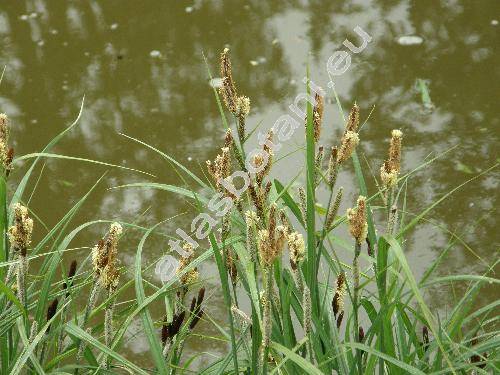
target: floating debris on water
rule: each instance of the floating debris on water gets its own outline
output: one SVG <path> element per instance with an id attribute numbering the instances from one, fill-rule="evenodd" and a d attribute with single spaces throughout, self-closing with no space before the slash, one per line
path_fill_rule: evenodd
<path id="1" fill-rule="evenodd" d="M 435 107 L 431 100 L 429 92 L 428 83 L 426 80 L 421 79 L 417 79 L 416 83 L 416 87 L 417 91 L 421 94 L 421 97 L 422 103 L 427 110 L 433 110 Z"/>
<path id="2" fill-rule="evenodd" d="M 423 43 L 423 38 L 419 36 L 415 35 L 405 35 L 407 36 L 402 36 L 397 39 L 397 43 L 401 45 L 407 46 L 412 45 L 419 45 Z"/>
<path id="3" fill-rule="evenodd" d="M 214 78 L 213 78 L 209 81 L 209 85 L 214 88 L 218 88 L 222 87 L 223 82 L 222 78 L 218 77 Z"/>
<path id="4" fill-rule="evenodd" d="M 463 163 L 459 161 L 457 161 L 455 167 L 456 170 L 460 172 L 462 172 L 468 174 L 472 174 L 474 173 L 472 169 L 470 167 Z"/>
<path id="5" fill-rule="evenodd" d="M 250 65 L 255 66 L 262 64 L 265 64 L 267 61 L 268 60 L 264 57 L 260 56 L 255 60 L 250 60 Z"/>
<path id="6" fill-rule="evenodd" d="M 154 58 L 158 58 L 162 56 L 161 55 L 160 51 L 156 50 L 152 50 L 150 53 L 150 57 Z"/>
<path id="7" fill-rule="evenodd" d="M 65 180 L 58 180 L 58 183 L 64 187 L 66 187 L 70 188 L 76 186 L 76 184 L 72 182 Z"/>

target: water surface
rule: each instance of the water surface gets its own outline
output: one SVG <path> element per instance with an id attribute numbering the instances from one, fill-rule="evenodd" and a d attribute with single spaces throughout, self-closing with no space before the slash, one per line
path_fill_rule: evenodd
<path id="1" fill-rule="evenodd" d="M 390 129 L 399 128 L 405 133 L 403 170 L 408 171 L 455 146 L 451 152 L 414 176 L 408 185 L 408 216 L 415 215 L 456 186 L 498 162 L 499 115 L 499 33 L 500 3 L 496 1 L 328 1 L 161 1 L 139 2 L 126 1 L 56 2 L 38 1 L 3 1 L 0 5 L 0 66 L 7 66 L 0 88 L 0 110 L 11 117 L 13 142 L 18 155 L 39 151 L 48 141 L 75 119 L 84 96 L 86 101 L 79 124 L 53 151 L 61 154 L 104 161 L 153 173 L 157 177 L 61 160 L 47 160 L 30 206 L 50 229 L 105 171 L 109 172 L 80 212 L 74 224 L 99 219 L 132 221 L 147 227 L 177 214 L 184 214 L 160 227 L 163 234 L 173 234 L 177 226 L 187 228 L 196 212 L 181 197 L 161 191 L 132 189 L 108 189 L 140 180 L 182 185 L 182 180 L 161 157 L 119 134 L 135 137 L 171 155 L 201 176 L 204 162 L 215 155 L 222 142 L 223 129 L 208 78 L 203 52 L 214 75 L 218 77 L 218 56 L 224 47 L 230 47 L 235 79 L 241 92 L 253 100 L 249 125 L 269 129 L 303 88 L 302 80 L 309 60 L 313 80 L 327 90 L 326 61 L 347 37 L 357 45 L 354 27 L 360 25 L 373 39 L 366 49 L 353 57 L 349 70 L 334 81 L 345 110 L 357 100 L 364 120 L 371 114 L 360 134 L 362 143 L 359 153 L 364 166 L 368 164 L 376 175 L 386 152 Z M 440 265 L 439 274 L 483 273 L 498 255 L 499 237 L 496 220 L 498 197 L 498 171 L 465 186 L 433 211 L 432 221 L 423 221 L 407 240 L 407 253 L 416 276 L 420 276 L 450 240 L 450 232 L 462 236 Z M 138 320 L 130 327 L 125 345 L 126 354 L 141 364 L 149 364 L 148 348 Z M 342 130 L 341 118 L 330 89 L 322 141 L 327 147 L 337 142 Z M 426 299 L 444 314 L 464 292 L 463 285 L 426 292 Z M 228 350 L 224 342 L 196 337 L 190 340 L 188 349 L 218 355 Z M 295 176 L 303 159 L 301 150 L 282 162 L 276 177 L 286 181 Z M 148 241 L 143 264 L 152 264 L 167 248 L 166 239 L 158 235 Z M 130 269 L 141 233 L 128 233 L 122 244 L 121 261 Z M 224 322 L 226 314 L 217 288 L 210 289 L 207 313 L 218 322 Z M 340 183 L 348 190 L 342 209 L 354 204 L 356 189 L 351 167 L 340 175 Z M 96 225 L 79 236 L 71 246 L 92 246 L 106 228 Z M 200 270 L 212 285 L 217 285 L 215 266 L 207 264 Z M 480 305 L 495 299 L 499 292 L 486 287 L 480 297 Z M 220 333 L 206 321 L 198 331 L 215 337 Z M 66 261 L 86 258 L 87 249 L 67 253 Z M 303 139 L 301 132 L 282 152 L 298 149 Z M 19 180 L 27 165 L 16 165 L 12 186 Z M 157 317 L 164 313 L 162 303 L 158 300 Z M 368 172 L 371 192 L 376 190 Z M 38 222 L 37 231 L 44 232 L 43 225 Z"/>

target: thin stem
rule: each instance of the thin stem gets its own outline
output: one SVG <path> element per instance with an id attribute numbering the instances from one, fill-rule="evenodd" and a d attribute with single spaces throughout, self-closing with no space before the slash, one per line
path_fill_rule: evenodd
<path id="1" fill-rule="evenodd" d="M 271 299 L 272 279 L 272 265 L 270 265 L 265 271 L 264 277 L 266 286 L 264 292 L 263 320 L 264 332 L 262 343 L 263 343 L 262 354 L 260 360 L 262 372 L 263 375 L 267 374 L 267 361 L 269 354 L 269 347 L 271 336 L 272 321 L 271 312 L 271 304 L 270 297 Z"/>
<path id="2" fill-rule="evenodd" d="M 96 302 L 100 291 L 100 287 L 98 279 L 95 279 L 93 285 L 89 298 L 88 303 L 85 310 L 83 320 L 80 326 L 83 330 L 89 319 L 91 313 L 94 308 Z M 78 363 L 82 358 L 85 347 L 85 343 L 80 340 L 79 339 L 76 346 L 77 348 L 77 355 L 76 359 Z M 76 368 L 74 372 L 75 375 L 78 375 L 78 368 Z"/>
<path id="3" fill-rule="evenodd" d="M 353 299 L 354 321 L 354 333 L 355 341 L 359 343 L 360 342 L 359 331 L 359 294 L 360 280 L 359 261 L 359 257 L 361 249 L 361 245 L 356 241 L 355 246 L 355 255 L 353 263 L 354 284 L 353 289 Z M 356 355 L 357 363 L 359 374 L 362 374 L 362 362 L 361 351 L 358 349 L 356 349 Z"/>

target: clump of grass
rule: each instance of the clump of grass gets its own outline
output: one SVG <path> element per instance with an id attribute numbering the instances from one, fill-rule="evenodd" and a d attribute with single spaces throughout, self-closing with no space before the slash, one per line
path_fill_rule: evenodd
<path id="1" fill-rule="evenodd" d="M 71 220 L 96 187 L 100 180 L 70 209 L 58 223 L 45 234 L 41 233 L 43 225 L 37 225 L 34 219 L 41 220 L 29 209 L 31 197 L 27 202 L 23 201 L 23 196 L 37 164 L 44 158 L 62 158 L 121 168 L 108 163 L 69 157 L 49 153 L 50 149 L 76 125 L 78 119 L 62 133 L 52 140 L 41 153 L 13 159 L 13 151 L 8 146 L 9 123 L 6 115 L 0 114 L 0 224 L 3 237 L 0 246 L 0 374 L 66 373 L 85 374 L 103 371 L 114 372 L 119 368 L 137 374 L 148 374 L 145 370 L 125 358 L 119 353 L 127 324 L 122 324 L 133 314 L 127 315 L 137 302 L 126 301 L 117 309 L 116 299 L 134 284 L 129 281 L 120 281 L 120 275 L 125 272 L 119 261 L 118 243 L 124 227 L 147 232 L 146 228 L 133 224 L 103 220 L 90 221 L 68 231 Z M 89 227 L 103 224 L 110 225 L 106 235 L 94 247 L 84 248 L 86 253 L 79 267 L 77 261 L 73 259 L 66 270 L 63 260 L 71 249 L 69 245 L 78 234 Z M 202 304 L 205 293 L 200 292 L 198 298 L 193 301 L 183 335 L 183 340 L 190 334 L 203 316 Z M 7 188 L 7 182 L 16 161 L 34 158 L 33 162 L 11 194 Z"/>
<path id="2" fill-rule="evenodd" d="M 264 133 L 264 143 L 250 161 L 259 172 L 251 173 L 249 189 L 239 198 L 231 188 L 230 175 L 239 168 L 248 173 L 245 163 L 248 150 L 250 99 L 238 93 L 227 48 L 221 55 L 222 88 L 214 92 L 226 130 L 216 160 L 206 162 L 210 181 L 204 181 L 164 152 L 129 137 L 162 155 L 175 171 L 197 183 L 195 188 L 146 183 L 127 186 L 164 189 L 194 200 L 195 207 L 202 212 L 207 201 L 199 191 L 221 194 L 235 203 L 221 218 L 221 228 L 209 232 L 210 245 L 196 249 L 191 242 L 182 244 L 184 256 L 174 278 L 163 285 L 144 279 L 152 265 L 142 265 L 142 253 L 148 238 L 161 223 L 149 229 L 131 223 L 97 220 L 83 224 L 68 233 L 69 223 L 97 184 L 39 241 L 32 243 L 33 221 L 28 202 L 22 202 L 23 193 L 40 158 L 57 157 L 116 167 L 111 164 L 50 154 L 49 150 L 75 125 L 71 125 L 39 154 L 29 156 L 35 160 L 12 195 L 7 193 L 7 180 L 16 161 L 8 146 L 7 116 L 0 115 L 0 225 L 4 236 L 0 244 L 0 373 L 96 373 L 173 374 L 186 372 L 199 353 L 189 357 L 184 350 L 187 339 L 219 340 L 230 344 L 229 352 L 218 356 L 200 373 L 367 374 L 484 373 L 498 371 L 497 301 L 475 311 L 473 304 L 483 283 L 499 283 L 490 274 L 497 262 L 483 275 L 432 276 L 442 256 L 435 261 L 419 282 L 415 279 L 404 253 L 405 237 L 431 209 L 452 194 L 452 190 L 407 223 L 405 208 L 408 181 L 415 171 L 402 175 L 403 133 L 393 129 L 386 162 L 380 168 L 381 188 L 369 194 L 357 153 L 362 140 L 359 132 L 362 110 L 355 102 L 344 122 L 343 134 L 337 145 L 320 146 L 325 102 L 319 94 L 307 106 L 305 122 L 306 143 L 305 174 L 302 187 L 292 188 L 298 179 L 286 184 L 272 177 L 277 164 L 273 146 L 280 136 L 272 129 Z M 470 281 L 470 286 L 448 316 L 437 317 L 422 298 L 428 287 L 458 281 Z M 227 326 L 217 324 L 210 316 L 210 306 L 199 265 L 214 256 L 227 310 Z M 151 366 L 146 369 L 122 355 L 125 331 L 139 317 L 150 347 Z M 78 264 L 74 260 L 67 271 L 62 262 L 75 236 L 92 225 L 109 225 L 107 233 Z M 344 216 L 339 214 L 345 190 L 337 185 L 337 175 L 352 162 L 359 185 L 359 193 Z M 135 249 L 135 262 L 131 270 L 120 266 L 119 256 L 130 243 L 121 239 L 131 228 L 145 233 Z M 201 321 L 211 322 L 221 335 L 208 337 L 194 332 Z M 137 298 L 117 303 L 118 298 L 132 287 Z M 339 233 L 343 227 L 351 234 L 352 243 L 339 242 Z M 222 101 L 234 120 L 235 132 L 229 127 Z M 166 312 L 154 317 L 152 306 L 159 307 L 163 299 Z M 325 203 L 315 195 L 319 188 L 328 192 Z M 455 245 L 459 235 L 454 235 L 444 254 Z M 32 259 L 38 259 L 37 267 L 27 267 Z M 353 263 L 341 262 L 347 253 Z"/>
<path id="3" fill-rule="evenodd" d="M 428 285 L 450 281 L 432 277 L 437 261 L 421 281 L 415 280 L 404 254 L 404 238 L 438 201 L 407 224 L 401 205 L 406 199 L 406 185 L 412 173 L 401 176 L 402 131 L 392 130 L 387 159 L 380 168 L 381 188 L 369 196 L 356 151 L 362 141 L 359 132 L 361 109 L 355 102 L 346 120 L 340 143 L 331 147 L 324 169 L 325 147 L 320 145 L 324 103 L 322 96 L 315 95 L 315 103 L 308 103 L 305 125 L 306 139 L 306 185 L 297 188 L 296 200 L 290 186 L 272 178 L 275 156 L 272 144 L 277 135 L 270 129 L 260 152 L 252 155 L 252 166 L 264 168 L 250 176 L 250 185 L 246 193 L 237 198 L 221 183 L 240 167 L 245 172 L 247 121 L 250 101 L 238 94 L 228 51 L 221 53 L 221 72 L 223 84 L 219 92 L 228 111 L 233 117 L 238 137 L 234 139 L 216 91 L 223 124 L 228 126 L 221 151 L 215 160 L 206 162 L 216 191 L 235 200 L 234 208 L 223 217 L 221 233 L 213 232 L 217 239 L 205 254 L 221 252 L 223 264 L 219 269 L 226 305 L 231 311 L 229 323 L 232 350 L 209 367 L 211 371 L 235 373 L 364 373 L 459 373 L 481 370 L 481 365 L 495 371 L 496 365 L 492 359 L 498 348 L 498 338 L 487 317 L 492 314 L 493 304 L 477 313 L 471 310 L 471 301 L 483 283 L 494 280 L 487 276 L 457 276 L 475 281 L 466 294 L 472 299 L 463 299 L 448 318 L 439 320 L 421 297 Z M 337 175 L 352 161 L 359 183 L 360 195 L 344 216 L 338 216 L 344 189 L 337 186 Z M 353 239 L 353 246 L 345 246 L 341 251 L 352 252 L 353 261 L 350 266 L 340 261 L 340 249 L 332 246 L 336 233 L 345 222 Z M 320 186 L 329 192 L 325 211 L 317 212 L 316 191 Z M 383 233 L 376 234 L 374 204 L 381 204 L 376 209 L 386 211 Z M 282 260 L 286 247 L 289 255 L 289 266 Z M 481 344 L 474 343 L 473 339 L 481 332 Z M 469 325 L 472 321 L 481 322 L 475 327 Z M 204 189 L 211 185 L 202 183 Z"/>

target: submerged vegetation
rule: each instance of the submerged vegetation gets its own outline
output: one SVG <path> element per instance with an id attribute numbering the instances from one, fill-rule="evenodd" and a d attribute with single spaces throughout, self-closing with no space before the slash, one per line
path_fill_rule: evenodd
<path id="1" fill-rule="evenodd" d="M 265 135 L 260 152 L 249 158 L 256 172 L 250 174 L 249 190 L 237 197 L 226 185 L 232 183 L 231 174 L 238 169 L 247 172 L 247 142 L 253 133 L 247 123 L 251 100 L 238 94 L 227 49 L 221 56 L 222 88 L 215 94 L 226 132 L 220 154 L 206 165 L 210 178 L 203 180 L 166 154 L 146 145 L 161 155 L 186 181 L 185 187 L 145 183 L 127 186 L 138 188 L 160 188 L 190 198 L 201 213 L 208 202 L 203 196 L 218 193 L 234 202 L 221 219 L 221 229 L 207 232 L 209 242 L 196 249 L 188 241 L 182 245 L 183 256 L 174 278 L 163 285 L 145 278 L 152 266 L 142 265 L 142 254 L 146 241 L 161 223 L 149 229 L 125 222 L 91 221 L 68 232 L 69 223 L 95 186 L 38 242 L 31 240 L 37 228 L 24 193 L 37 164 L 74 125 L 55 138 L 36 158 L 12 195 L 7 193 L 7 180 L 16 160 L 9 146 L 7 116 L 0 115 L 0 155 L 2 171 L 0 191 L 2 239 L 0 253 L 0 357 L 2 374 L 35 373 L 61 373 L 84 374 L 102 373 L 163 374 L 192 372 L 191 364 L 197 358 L 184 354 L 185 343 L 210 310 L 199 266 L 213 257 L 217 265 L 227 314 L 227 327 L 206 319 L 221 332 L 217 339 L 228 342 L 228 352 L 195 372 L 206 374 L 238 373 L 329 374 L 438 374 L 493 373 L 498 371 L 498 300 L 476 310 L 473 303 L 484 283 L 499 284 L 490 274 L 497 264 L 493 263 L 484 275 L 434 276 L 441 259 L 460 239 L 456 234 L 419 281 L 415 278 L 405 253 L 405 239 L 432 208 L 453 194 L 453 190 L 411 219 L 406 211 L 408 180 L 418 169 L 405 174 L 401 169 L 404 134 L 398 129 L 391 131 L 387 158 L 381 167 L 377 192 L 369 194 L 356 149 L 360 141 L 360 108 L 354 103 L 346 120 L 342 138 L 328 150 L 320 145 L 325 101 L 317 93 L 307 104 L 305 123 L 305 180 L 300 187 L 297 178 L 285 184 L 271 176 L 277 161 L 273 145 L 279 135 L 272 129 Z M 430 286 L 443 286 L 456 281 L 469 282 L 465 295 L 446 316 L 438 316 L 425 302 L 423 295 Z M 126 329 L 138 317 L 150 347 L 151 367 L 142 367 L 121 354 Z M 107 225 L 107 231 L 78 266 L 74 260 L 66 271 L 61 261 L 76 235 L 92 225 Z M 345 198 L 336 180 L 340 170 L 353 163 L 360 193 L 345 213 L 339 210 Z M 121 246 L 132 246 L 121 239 L 129 229 L 144 233 L 137 247 L 132 280 L 122 276 L 126 273 L 119 263 Z M 134 300 L 116 302 L 128 289 L 136 292 Z M 222 102 L 234 118 L 234 132 L 228 124 Z M 156 317 L 151 306 L 165 305 L 165 314 Z M 350 243 L 340 240 L 342 231 L 350 234 Z M 198 186 L 191 188 L 185 179 L 190 179 Z"/>

